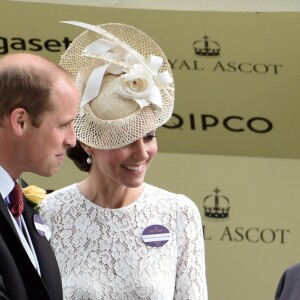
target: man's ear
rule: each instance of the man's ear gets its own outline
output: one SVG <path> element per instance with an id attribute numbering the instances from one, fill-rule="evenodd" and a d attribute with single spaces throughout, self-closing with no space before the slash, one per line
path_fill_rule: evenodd
<path id="1" fill-rule="evenodd" d="M 28 116 L 26 110 L 22 108 L 16 108 L 16 109 L 12 111 L 10 118 L 11 122 L 11 125 L 13 130 L 17 135 L 21 135 L 22 134 L 25 127 L 26 119 L 26 117 L 28 121 Z"/>

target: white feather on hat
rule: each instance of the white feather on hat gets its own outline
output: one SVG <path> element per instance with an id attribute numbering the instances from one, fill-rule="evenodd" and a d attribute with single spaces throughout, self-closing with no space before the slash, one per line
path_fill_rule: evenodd
<path id="1" fill-rule="evenodd" d="M 75 128 L 77 139 L 88 146 L 98 149 L 113 149 L 126 146 L 167 122 L 172 114 L 174 103 L 174 85 L 172 72 L 166 56 L 157 44 L 146 34 L 132 26 L 116 23 L 110 23 L 97 26 L 75 21 L 65 21 L 65 23 L 82 27 L 88 29 L 75 38 L 61 58 L 60 65 L 72 74 L 82 95 L 79 112 L 75 122 Z"/>

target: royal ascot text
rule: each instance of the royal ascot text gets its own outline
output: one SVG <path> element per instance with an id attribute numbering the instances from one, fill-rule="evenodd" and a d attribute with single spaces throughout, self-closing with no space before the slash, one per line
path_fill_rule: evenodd
<path id="1" fill-rule="evenodd" d="M 219 61 L 212 63 L 209 66 L 202 61 L 196 60 L 187 61 L 189 60 L 179 60 L 177 59 L 173 60 L 169 60 L 170 65 L 173 70 L 190 71 L 208 71 L 220 72 L 237 73 L 252 74 L 250 73 L 257 74 L 264 74 L 279 75 L 281 70 L 282 70 L 283 66 L 282 64 L 259 63 L 243 62 L 236 62 L 232 61 L 228 62 L 223 62 Z"/>
<path id="2" fill-rule="evenodd" d="M 270 244 L 274 243 L 281 244 L 285 244 L 287 241 L 287 237 L 290 232 L 290 229 L 279 229 L 265 228 L 251 227 L 247 228 L 240 226 L 233 228 L 227 226 L 220 230 L 218 233 L 214 232 L 210 232 L 208 226 L 203 225 L 203 229 L 204 239 L 207 241 L 216 240 L 216 239 L 222 242 L 240 242 L 259 243 Z"/>

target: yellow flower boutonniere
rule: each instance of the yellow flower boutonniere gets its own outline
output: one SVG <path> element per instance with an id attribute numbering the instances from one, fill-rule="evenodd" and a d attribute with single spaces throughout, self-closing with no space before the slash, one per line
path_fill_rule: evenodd
<path id="1" fill-rule="evenodd" d="M 34 207 L 35 207 L 45 198 L 47 193 L 45 190 L 38 187 L 34 185 L 30 185 L 28 186 L 22 189 L 22 190 L 29 203 Z"/>

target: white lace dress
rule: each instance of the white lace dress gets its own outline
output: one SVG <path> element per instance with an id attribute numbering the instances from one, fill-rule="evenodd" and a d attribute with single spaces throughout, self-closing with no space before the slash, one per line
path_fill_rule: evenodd
<path id="1" fill-rule="evenodd" d="M 144 299 L 169 300 L 173 299 L 196 300 L 207 300 L 207 291 L 205 271 L 204 245 L 200 215 L 196 205 L 187 197 L 168 192 L 162 189 L 146 184 L 143 194 L 131 205 L 118 209 L 110 209 L 99 207 L 87 199 L 80 193 L 75 184 L 52 193 L 41 204 L 41 216 L 52 232 L 51 243 L 57 258 L 61 273 L 65 299 L 104 299 L 111 300 Z M 170 232 L 168 241 L 159 247 L 155 247 L 144 242 L 142 234 L 145 229 L 156 224 L 162 226 Z"/>

